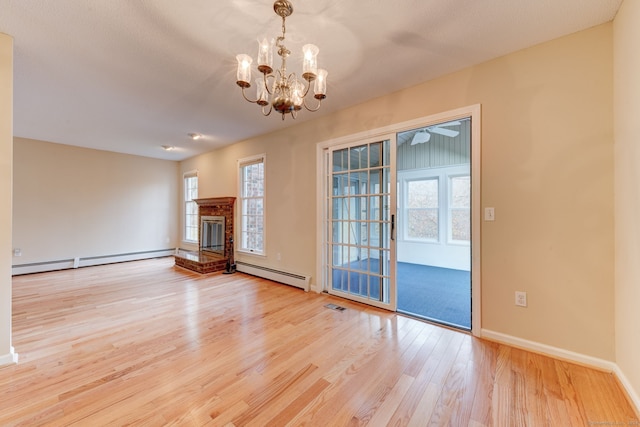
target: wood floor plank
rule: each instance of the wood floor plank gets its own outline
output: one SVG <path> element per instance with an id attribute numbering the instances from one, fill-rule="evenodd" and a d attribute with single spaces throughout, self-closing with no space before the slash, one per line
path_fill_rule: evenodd
<path id="1" fill-rule="evenodd" d="M 404 372 L 405 375 L 412 376 L 415 380 L 410 387 L 404 399 L 401 401 L 390 420 L 390 425 L 407 425 L 416 411 L 433 375 L 439 359 L 435 349 L 440 347 L 440 342 L 445 342 L 442 337 L 451 333 L 445 329 L 432 329 L 423 344 L 421 348 L 410 364 Z"/>
<path id="2" fill-rule="evenodd" d="M 503 426 L 586 425 L 590 422 L 635 424 L 639 422 L 616 379 L 610 374 L 475 338 L 461 332 L 324 294 L 315 294 L 240 273 L 199 275 L 173 266 L 172 258 L 157 259 L 13 277 L 13 341 L 21 363 L 0 369 L 0 426 L 76 425 L 197 426 L 371 425 L 416 426 L 434 425 Z M 345 312 L 324 308 L 329 301 L 346 307 Z"/>
<path id="3" fill-rule="evenodd" d="M 281 411 L 267 422 L 266 425 L 275 426 L 282 426 L 287 424 L 291 421 L 320 394 L 329 386 L 329 382 L 321 378 L 294 399 Z"/>
<path id="4" fill-rule="evenodd" d="M 492 402 L 494 381 L 496 369 L 497 351 L 498 345 L 494 343 L 487 343 L 473 340 L 472 345 L 472 364 L 468 367 L 477 380 L 470 417 L 470 424 L 484 425 L 488 426 L 493 424 L 493 414 L 491 402 Z"/>
<path id="5" fill-rule="evenodd" d="M 415 411 L 411 416 L 407 425 L 410 427 L 417 427 L 426 425 L 427 421 L 431 419 L 432 414 L 436 406 L 441 390 L 441 385 L 434 383 L 429 383 L 425 389 L 420 399 Z"/>
<path id="6" fill-rule="evenodd" d="M 389 392 L 388 394 L 385 394 L 384 398 L 379 406 L 375 411 L 371 417 L 367 420 L 367 424 L 384 426 L 388 424 L 396 409 L 404 398 L 408 390 L 415 379 L 407 375 L 403 374 Z"/>
<path id="7" fill-rule="evenodd" d="M 583 426 L 588 424 L 584 404 L 579 395 L 571 373 L 571 364 L 561 361 L 556 361 L 554 364 L 560 385 L 563 399 L 570 420 L 571 426 Z"/>

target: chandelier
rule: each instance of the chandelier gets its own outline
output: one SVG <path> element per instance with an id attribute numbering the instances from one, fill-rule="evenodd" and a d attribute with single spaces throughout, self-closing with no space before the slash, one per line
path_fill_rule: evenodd
<path id="1" fill-rule="evenodd" d="M 318 47 L 312 44 L 303 45 L 303 64 L 302 77 L 306 84 L 299 80 L 295 73 L 287 74 L 286 63 L 287 59 L 291 53 L 284 44 L 286 30 L 285 25 L 285 19 L 293 13 L 292 4 L 287 0 L 276 0 L 273 7 L 276 14 L 282 18 L 282 35 L 273 40 L 269 41 L 265 38 L 258 38 L 258 70 L 263 76 L 256 79 L 257 95 L 255 100 L 249 99 L 244 91 L 251 86 L 251 67 L 253 60 L 249 55 L 241 54 L 236 56 L 238 64 L 237 73 L 237 85 L 241 87 L 243 96 L 248 101 L 261 106 L 263 115 L 268 116 L 274 110 L 282 115 L 282 121 L 289 112 L 295 120 L 297 112 L 304 108 L 309 111 L 317 111 L 320 107 L 321 102 L 326 96 L 326 84 L 327 70 L 317 68 Z M 281 60 L 281 67 L 274 72 L 273 65 L 273 49 L 274 43 Z M 305 100 L 311 88 L 311 82 L 314 82 L 313 97 L 318 101 L 311 108 Z"/>

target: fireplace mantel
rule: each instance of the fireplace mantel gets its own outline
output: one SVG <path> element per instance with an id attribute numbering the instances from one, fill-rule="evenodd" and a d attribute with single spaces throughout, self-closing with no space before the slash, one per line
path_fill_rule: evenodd
<path id="1" fill-rule="evenodd" d="M 213 206 L 232 205 L 234 204 L 236 197 L 215 197 L 213 198 L 207 198 L 193 199 L 199 206 Z"/>

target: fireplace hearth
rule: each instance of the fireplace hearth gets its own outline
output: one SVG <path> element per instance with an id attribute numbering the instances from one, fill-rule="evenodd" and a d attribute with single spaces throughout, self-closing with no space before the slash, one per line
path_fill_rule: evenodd
<path id="1" fill-rule="evenodd" d="M 174 256 L 176 265 L 202 274 L 223 271 L 234 264 L 233 231 L 233 222 L 235 197 L 221 197 L 219 198 L 204 198 L 194 200 L 198 205 L 199 227 L 199 234 L 198 251 L 178 250 Z"/>

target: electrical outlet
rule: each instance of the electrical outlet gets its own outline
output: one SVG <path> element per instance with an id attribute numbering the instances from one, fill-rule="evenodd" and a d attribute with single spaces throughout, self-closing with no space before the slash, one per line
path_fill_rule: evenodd
<path id="1" fill-rule="evenodd" d="M 516 306 L 527 307 L 527 296 L 526 292 L 519 291 L 515 291 L 515 304 Z"/>
<path id="2" fill-rule="evenodd" d="M 15 257 L 19 257 L 23 254 L 22 253 L 20 248 L 14 248 L 13 251 L 13 256 Z"/>

